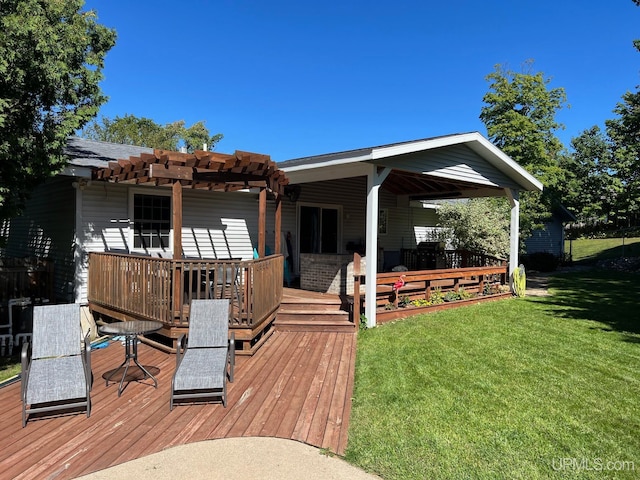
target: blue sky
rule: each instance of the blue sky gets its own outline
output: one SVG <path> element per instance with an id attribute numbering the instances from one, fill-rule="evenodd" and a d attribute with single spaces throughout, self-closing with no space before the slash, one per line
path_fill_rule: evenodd
<path id="1" fill-rule="evenodd" d="M 85 7 L 97 10 L 99 22 L 117 30 L 119 40 L 107 56 L 102 89 L 110 98 L 99 114 L 111 117 L 131 114 L 163 124 L 184 119 L 188 125 L 203 119 L 211 132 L 225 135 L 216 150 L 225 153 L 241 150 L 269 154 L 274 161 L 475 130 L 487 134 L 478 117 L 488 85 L 485 78 L 499 63 L 519 72 L 525 60 L 534 59 L 534 71 L 541 71 L 551 79 L 550 87 L 564 87 L 571 107 L 556 116 L 567 128 L 557 134 L 566 145 L 583 130 L 614 116 L 612 111 L 624 92 L 635 89 L 640 82 L 640 54 L 633 49 L 632 40 L 640 37 L 640 9 L 630 0 L 458 0 L 454 2 L 394 0 L 291 1 L 287 0 L 181 0 L 88 0 Z"/>

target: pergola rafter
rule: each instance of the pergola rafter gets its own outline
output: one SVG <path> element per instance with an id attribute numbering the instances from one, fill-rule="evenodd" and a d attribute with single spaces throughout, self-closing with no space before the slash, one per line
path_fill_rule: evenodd
<path id="1" fill-rule="evenodd" d="M 182 187 L 218 191 L 234 191 L 250 188 L 265 188 L 278 195 L 284 194 L 284 186 L 289 183 L 285 174 L 277 168 L 268 155 L 239 151 L 229 154 L 215 152 L 197 151 L 190 153 L 160 150 L 154 150 L 153 154 L 146 153 L 109 163 L 107 167 L 94 171 L 94 180 L 102 180 L 116 183 L 133 184 L 150 184 L 156 186 L 171 185 L 178 180 Z"/>
<path id="2" fill-rule="evenodd" d="M 173 192 L 173 220 L 174 258 L 178 259 L 182 257 L 182 190 L 186 188 L 211 191 L 228 192 L 249 189 L 260 189 L 258 248 L 259 255 L 264 257 L 265 249 L 266 207 L 266 194 L 268 190 L 274 194 L 276 202 L 275 216 L 276 214 L 275 251 L 280 252 L 281 200 L 285 187 L 289 182 L 288 178 L 267 155 L 236 150 L 233 154 L 228 154 L 198 150 L 192 153 L 161 150 L 154 150 L 154 153 L 145 153 L 116 161 L 109 162 L 107 167 L 100 168 L 94 171 L 92 179 L 116 183 L 136 185 L 150 185 L 160 187 L 171 187 Z"/>

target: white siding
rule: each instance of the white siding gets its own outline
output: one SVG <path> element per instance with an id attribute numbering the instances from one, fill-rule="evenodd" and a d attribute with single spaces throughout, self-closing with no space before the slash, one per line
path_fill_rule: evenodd
<path id="1" fill-rule="evenodd" d="M 298 201 L 301 203 L 323 205 L 333 205 L 342 207 L 342 223 L 341 227 L 342 237 L 339 242 L 340 253 L 345 253 L 347 242 L 360 243 L 364 244 L 365 240 L 366 206 L 366 177 L 356 177 L 301 185 L 301 193 Z"/>
<path id="2" fill-rule="evenodd" d="M 227 193 L 189 190 L 185 189 L 183 193 L 183 225 L 182 232 L 183 254 L 187 257 L 226 258 L 253 258 L 253 248 L 257 246 L 258 214 L 258 205 L 257 194 L 242 192 Z M 88 252 L 97 251 L 132 251 L 131 244 L 129 201 L 131 191 L 152 193 L 167 192 L 167 189 L 140 188 L 94 182 L 82 192 L 82 212 L 80 220 L 79 241 L 83 246 L 83 264 L 78 273 L 78 285 L 80 302 L 86 301 L 87 257 Z M 268 231 L 273 232 L 274 201 L 268 201 L 267 226 Z M 283 229 L 293 229 L 295 223 L 283 221 Z M 272 233 L 267 239 L 267 244 L 273 247 L 274 241 Z M 283 211 L 292 210 L 285 199 Z"/>
<path id="3" fill-rule="evenodd" d="M 253 258 L 253 248 L 257 246 L 258 214 L 258 205 L 257 194 L 242 192 L 232 192 L 232 193 L 185 190 L 183 194 L 183 226 L 182 233 L 183 251 L 185 256 L 189 256 L 216 258 Z M 273 216 L 273 202 L 267 202 L 271 204 L 267 216 Z"/>
<path id="4" fill-rule="evenodd" d="M 517 185 L 501 172 L 493 167 L 469 148 L 462 145 L 449 147 L 437 149 L 394 157 L 391 166 L 397 169 L 411 172 L 428 174 L 444 178 L 490 186 L 497 186 L 517 189 Z M 384 164 L 386 162 L 382 161 L 378 163 Z"/>

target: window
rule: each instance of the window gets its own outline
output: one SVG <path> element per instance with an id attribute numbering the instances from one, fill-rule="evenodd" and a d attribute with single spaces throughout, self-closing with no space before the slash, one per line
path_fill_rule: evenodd
<path id="1" fill-rule="evenodd" d="M 337 208 L 329 207 L 307 206 L 300 206 L 299 215 L 300 220 L 299 225 L 300 253 L 338 253 L 339 249 L 339 220 L 340 216 Z"/>
<path id="2" fill-rule="evenodd" d="M 133 203 L 133 208 L 134 212 L 133 219 L 134 226 L 133 233 L 133 247 L 136 249 L 169 249 L 170 245 L 171 221 L 171 196 L 157 195 L 134 194 Z"/>

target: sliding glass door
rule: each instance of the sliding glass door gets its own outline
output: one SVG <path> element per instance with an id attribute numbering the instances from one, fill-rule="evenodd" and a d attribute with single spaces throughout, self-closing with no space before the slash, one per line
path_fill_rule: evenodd
<path id="1" fill-rule="evenodd" d="M 339 247 L 341 235 L 340 228 L 340 211 L 338 206 L 299 205 L 299 230 L 298 234 L 299 242 L 299 249 L 300 253 L 339 253 Z"/>

